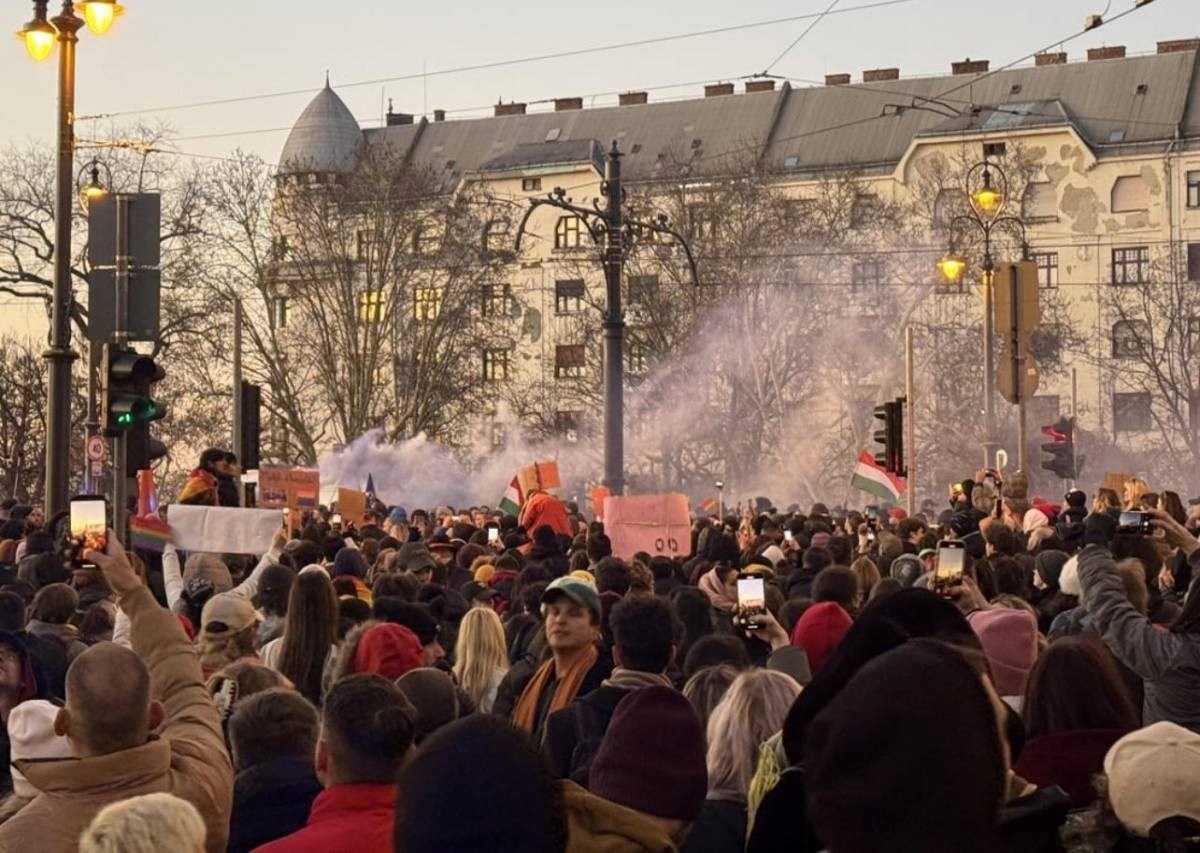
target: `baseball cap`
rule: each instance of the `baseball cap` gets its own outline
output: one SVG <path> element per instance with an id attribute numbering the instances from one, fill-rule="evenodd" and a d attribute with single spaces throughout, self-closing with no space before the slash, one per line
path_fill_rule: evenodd
<path id="1" fill-rule="evenodd" d="M 201 629 L 208 633 L 237 633 L 256 623 L 257 617 L 252 603 L 244 596 L 231 592 L 215 594 L 204 604 L 200 622 Z"/>
<path id="2" fill-rule="evenodd" d="M 482 600 L 491 600 L 497 595 L 496 591 L 484 584 L 476 581 L 469 581 L 460 588 L 460 593 L 468 602 Z"/>
<path id="3" fill-rule="evenodd" d="M 595 588 L 584 581 L 570 576 L 565 576 L 556 579 L 548 585 L 541 598 L 541 604 L 548 604 L 562 597 L 567 597 L 576 603 L 589 609 L 600 619 L 602 612 L 600 598 Z"/>
<path id="4" fill-rule="evenodd" d="M 1174 817 L 1185 817 L 1200 821 L 1200 799 L 1196 795 L 1200 782 L 1200 735 L 1171 722 L 1162 721 L 1133 732 L 1123 737 L 1112 746 L 1105 757 L 1104 769 L 1107 776 L 1109 797 L 1113 810 L 1123 825 L 1140 836 L 1148 837 L 1152 828 L 1162 820 Z"/>

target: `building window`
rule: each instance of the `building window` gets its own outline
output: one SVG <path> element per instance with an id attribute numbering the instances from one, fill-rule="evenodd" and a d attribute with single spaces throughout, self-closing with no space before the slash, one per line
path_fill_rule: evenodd
<path id="1" fill-rule="evenodd" d="M 649 352 L 645 344 L 629 339 L 626 346 L 626 371 L 633 376 L 647 373 L 649 361 Z"/>
<path id="2" fill-rule="evenodd" d="M 1032 182 L 1027 185 L 1022 198 L 1022 218 L 1028 222 L 1040 222 L 1057 220 L 1057 201 L 1056 194 L 1053 184 L 1046 182 Z"/>
<path id="3" fill-rule="evenodd" d="M 271 252 L 273 260 L 282 260 L 287 256 L 289 249 L 288 237 L 285 234 L 272 238 Z"/>
<path id="4" fill-rule="evenodd" d="M 580 247 L 582 234 L 580 217 L 574 216 L 561 216 L 556 224 L 554 245 L 555 249 L 564 249 Z"/>
<path id="5" fill-rule="evenodd" d="M 854 199 L 851 210 L 851 227 L 862 227 L 870 224 L 878 218 L 881 204 L 879 197 L 873 193 L 859 193 Z"/>
<path id="6" fill-rule="evenodd" d="M 696 205 L 689 210 L 689 217 L 692 229 L 692 236 L 696 239 L 707 240 L 716 239 L 718 232 L 718 225 L 716 213 L 711 207 L 704 205 Z"/>
<path id="7" fill-rule="evenodd" d="M 507 283 L 483 285 L 481 311 L 483 317 L 506 317 L 510 314 L 509 309 L 511 297 L 511 285 Z"/>
<path id="8" fill-rule="evenodd" d="M 983 143 L 983 156 L 985 160 L 994 158 L 999 159 L 1004 157 L 1006 152 L 1006 143 L 1002 141 L 997 142 L 991 142 Z"/>
<path id="9" fill-rule="evenodd" d="M 951 188 L 941 188 L 935 198 L 933 214 L 934 220 L 934 227 L 941 228 L 949 228 L 956 217 L 964 214 L 970 209 L 966 197 L 961 189 Z"/>
<path id="10" fill-rule="evenodd" d="M 576 313 L 582 310 L 585 296 L 585 286 L 583 280 L 579 279 L 559 280 L 555 282 L 555 306 L 556 314 L 562 315 Z"/>
<path id="11" fill-rule="evenodd" d="M 627 302 L 630 307 L 648 307 L 655 303 L 655 295 L 658 291 L 660 281 L 658 275 L 634 275 L 628 277 L 627 294 Z"/>
<path id="12" fill-rule="evenodd" d="M 1145 392 L 1121 393 L 1113 393 L 1113 426 L 1114 432 L 1139 432 L 1151 430 L 1152 426 L 1150 407 L 1151 401 L 1151 395 Z"/>
<path id="13" fill-rule="evenodd" d="M 387 300 L 386 295 L 383 290 L 362 291 L 359 295 L 359 312 L 360 320 L 365 323 L 379 323 L 383 318 Z"/>
<path id="14" fill-rule="evenodd" d="M 1030 259 L 1036 263 L 1037 269 L 1038 286 L 1043 289 L 1059 287 L 1058 252 L 1036 252 L 1030 254 Z"/>
<path id="15" fill-rule="evenodd" d="M 851 273 L 851 285 L 854 290 L 880 287 L 882 283 L 882 262 L 874 258 L 853 262 Z"/>
<path id="16" fill-rule="evenodd" d="M 509 349 L 485 349 L 482 354 L 482 368 L 484 382 L 495 382 L 506 381 L 509 377 L 510 353 Z"/>
<path id="17" fill-rule="evenodd" d="M 579 411 L 556 411 L 554 417 L 554 427 L 556 434 L 563 436 L 568 442 L 575 443 L 578 439 L 583 413 Z"/>
<path id="18" fill-rule="evenodd" d="M 1112 283 L 1117 285 L 1134 284 L 1146 283 L 1149 263 L 1149 248 L 1145 246 L 1112 249 Z"/>
<path id="19" fill-rule="evenodd" d="M 1150 195 L 1148 186 L 1141 175 L 1119 176 L 1114 183 L 1111 194 L 1111 212 L 1116 213 L 1138 212 L 1148 210 L 1150 205 Z"/>
<path id="20" fill-rule="evenodd" d="M 289 300 L 287 296 L 277 296 L 275 302 L 276 327 L 281 329 L 286 328 L 289 317 Z"/>
<path id="21" fill-rule="evenodd" d="M 414 318 L 417 322 L 435 321 L 440 315 L 443 301 L 443 289 L 438 287 L 415 287 L 413 296 Z"/>
<path id="22" fill-rule="evenodd" d="M 1124 320 L 1114 323 L 1111 330 L 1112 342 L 1112 358 L 1138 358 L 1148 349 L 1150 330 L 1149 324 L 1142 320 Z"/>
<path id="23" fill-rule="evenodd" d="M 356 259 L 360 262 L 370 261 L 372 248 L 374 240 L 374 233 L 369 230 L 358 230 L 356 236 Z"/>
<path id="24" fill-rule="evenodd" d="M 522 178 L 522 190 L 526 192 L 531 192 L 540 191 L 542 188 L 542 183 L 541 178 Z"/>
<path id="25" fill-rule="evenodd" d="M 436 255 L 440 248 L 440 240 L 434 228 L 426 226 L 417 229 L 413 236 L 413 246 L 414 254 L 423 257 L 430 257 Z"/>
<path id="26" fill-rule="evenodd" d="M 580 344 L 573 344 L 569 345 L 557 345 L 555 349 L 555 379 L 572 378 L 580 378 L 584 376 L 586 365 L 586 355 L 585 346 Z"/>
<path id="27" fill-rule="evenodd" d="M 1188 280 L 1194 282 L 1200 282 L 1200 243 L 1189 243 L 1187 246 L 1187 268 Z"/>
<path id="28" fill-rule="evenodd" d="M 505 220 L 494 220 L 485 225 L 484 236 L 484 246 L 487 253 L 496 254 L 508 252 L 513 249 L 510 233 L 510 223 Z"/>
<path id="29" fill-rule="evenodd" d="M 1189 171 L 1187 174 L 1187 207 L 1192 208 L 1200 208 L 1200 171 Z"/>

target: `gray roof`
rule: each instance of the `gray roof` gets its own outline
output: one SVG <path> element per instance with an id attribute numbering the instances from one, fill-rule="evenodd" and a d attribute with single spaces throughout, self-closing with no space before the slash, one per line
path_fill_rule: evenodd
<path id="1" fill-rule="evenodd" d="M 279 159 L 279 172 L 284 173 L 303 172 L 344 173 L 352 167 L 356 151 L 363 141 L 363 135 L 357 121 L 344 102 L 330 87 L 327 79 L 325 86 L 306 107 L 288 135 Z"/>
<path id="2" fill-rule="evenodd" d="M 480 172 L 507 172 L 579 164 L 592 164 L 601 175 L 604 170 L 604 153 L 597 139 L 580 139 L 561 142 L 546 142 L 521 144 L 479 166 Z"/>
<path id="3" fill-rule="evenodd" d="M 755 161 L 776 174 L 848 167 L 890 169 L 904 156 L 914 138 L 938 134 L 1007 131 L 1043 126 L 1071 125 L 1099 156 L 1150 143 L 1169 144 L 1179 129 L 1188 145 L 1200 145 L 1200 66 L 1195 49 L 1144 56 L 1016 68 L 995 73 L 901 79 L 871 83 L 795 88 L 786 84 L 774 91 L 715 96 L 690 100 L 479 118 L 369 129 L 360 135 L 372 144 L 386 144 L 443 175 L 443 186 L 450 190 L 464 173 L 492 169 L 521 169 L 581 161 L 575 146 L 598 142 L 603 152 L 615 139 L 625 155 L 622 172 L 630 182 L 652 180 L 675 163 L 684 162 L 694 176 L 739 170 Z M 281 162 L 287 162 L 295 137 L 304 129 L 305 151 L 317 148 L 311 113 L 321 99 L 341 101 L 323 92 L 305 111 L 289 139 Z M 341 157 L 350 150 L 348 123 L 338 115 L 336 136 Z"/>

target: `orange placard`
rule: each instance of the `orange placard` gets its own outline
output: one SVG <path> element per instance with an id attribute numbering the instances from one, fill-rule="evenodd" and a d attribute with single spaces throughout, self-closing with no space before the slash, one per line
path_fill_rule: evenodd
<path id="1" fill-rule="evenodd" d="M 605 486 L 599 486 L 591 489 L 590 496 L 593 507 L 593 511 L 598 521 L 603 519 L 604 506 L 604 502 L 611 494 L 610 490 Z"/>
<path id="2" fill-rule="evenodd" d="M 337 493 L 336 512 L 342 516 L 344 522 L 357 526 L 362 526 L 366 509 L 366 493 L 361 491 L 338 486 Z"/>
<path id="3" fill-rule="evenodd" d="M 1133 475 L 1125 473 L 1109 472 L 1104 475 L 1103 487 L 1111 489 L 1115 492 L 1120 501 L 1124 501 L 1124 491 L 1125 485 L 1129 480 L 1133 479 Z"/>
<path id="4" fill-rule="evenodd" d="M 318 469 L 298 468 L 274 468 L 269 467 L 260 469 L 257 496 L 257 503 L 260 508 L 284 508 L 312 510 L 316 508 L 320 485 L 320 477 Z"/>
<path id="5" fill-rule="evenodd" d="M 545 491 L 559 487 L 561 483 L 558 468 L 556 461 L 535 462 L 522 467 L 518 473 L 518 480 L 523 494 L 527 496 L 533 491 Z"/>
<path id="6" fill-rule="evenodd" d="M 688 556 L 691 552 L 691 521 L 687 496 L 679 493 L 670 493 L 660 495 L 610 496 L 605 499 L 603 515 L 605 532 L 610 537 L 614 556 L 628 560 L 637 552 L 644 551 L 653 556 Z"/>

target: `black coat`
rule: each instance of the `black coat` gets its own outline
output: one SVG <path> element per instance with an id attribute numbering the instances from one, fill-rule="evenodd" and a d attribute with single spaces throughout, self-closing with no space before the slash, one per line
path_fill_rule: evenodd
<path id="1" fill-rule="evenodd" d="M 692 826 L 679 849 L 679 853 L 742 853 L 745 849 L 747 821 L 747 808 L 745 803 L 728 800 L 707 799 L 697 820 Z"/>
<path id="2" fill-rule="evenodd" d="M 306 825 L 312 803 L 323 788 L 314 774 L 311 757 L 296 757 L 276 758 L 239 772 L 235 779 L 227 853 L 247 853 L 254 848 L 295 832 Z"/>
<path id="3" fill-rule="evenodd" d="M 609 685 L 603 685 L 550 715 L 546 722 L 543 749 L 557 778 L 568 778 L 586 788 L 591 764 L 618 704 L 632 689 Z"/>

